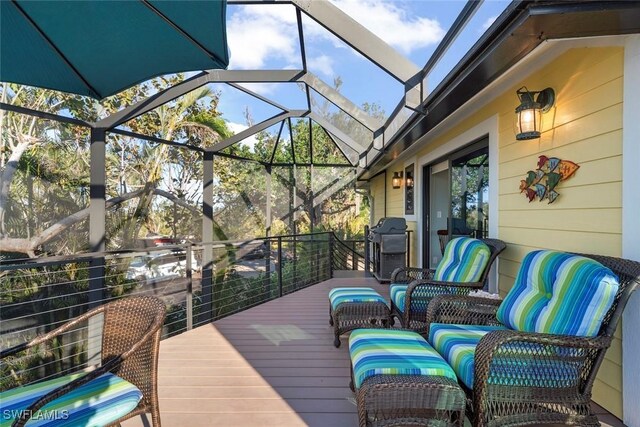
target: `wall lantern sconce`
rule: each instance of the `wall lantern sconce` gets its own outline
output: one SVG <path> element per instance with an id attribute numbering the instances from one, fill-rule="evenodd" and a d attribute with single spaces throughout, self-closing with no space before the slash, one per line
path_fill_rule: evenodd
<path id="1" fill-rule="evenodd" d="M 399 172 L 394 172 L 394 174 L 392 178 L 392 187 L 393 189 L 397 189 L 401 188 L 403 179 L 403 172 L 401 171 Z"/>
<path id="2" fill-rule="evenodd" d="M 406 187 L 410 189 L 414 187 L 414 180 L 412 174 L 408 173 L 407 172 L 406 179 Z"/>
<path id="3" fill-rule="evenodd" d="M 516 91 L 520 101 L 520 105 L 515 109 L 516 115 L 516 140 L 526 140 L 539 138 L 541 134 L 541 120 L 542 114 L 550 110 L 555 101 L 555 91 L 551 88 L 547 88 L 541 91 L 529 91 L 525 86 Z"/>

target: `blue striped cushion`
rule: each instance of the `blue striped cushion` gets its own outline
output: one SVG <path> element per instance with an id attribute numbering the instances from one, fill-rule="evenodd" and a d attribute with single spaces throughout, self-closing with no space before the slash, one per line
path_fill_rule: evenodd
<path id="1" fill-rule="evenodd" d="M 613 302 L 619 286 L 618 279 L 609 269 L 591 259 L 567 253 L 544 250 L 531 252 L 525 256 L 513 287 L 509 292 L 498 309 L 497 316 L 502 323 L 510 328 L 521 331 L 570 335 L 575 336 L 594 336 L 598 334 L 603 319 Z"/>
<path id="2" fill-rule="evenodd" d="M 476 347 L 482 337 L 492 331 L 506 329 L 500 326 L 479 326 L 444 324 L 434 323 L 430 325 L 429 336 L 429 341 L 438 352 L 449 364 L 453 369 L 460 380 L 469 388 L 473 388 L 474 372 L 474 359 Z"/>
<path id="3" fill-rule="evenodd" d="M 433 279 L 437 281 L 460 282 L 476 282 L 480 280 L 481 276 L 489 261 L 491 252 L 488 246 L 482 240 L 466 237 L 459 237 L 451 240 L 447 245 L 442 259 L 436 268 Z"/>
<path id="4" fill-rule="evenodd" d="M 465 295 L 471 290 L 468 288 L 449 286 L 434 286 L 422 287 L 418 287 L 412 292 L 411 311 L 417 313 L 422 312 L 426 312 L 428 305 L 428 301 L 432 298 L 438 295 L 457 294 Z M 399 284 L 395 284 L 390 286 L 390 296 L 396 306 L 403 314 L 405 310 L 405 301 L 408 285 Z"/>
<path id="5" fill-rule="evenodd" d="M 512 342 L 502 347 L 509 352 L 493 359 L 490 365 L 492 383 L 504 385 L 523 387 L 533 387 L 564 388 L 577 387 L 582 383 L 581 374 L 583 366 L 583 349 L 558 348 L 554 349 L 534 343 Z M 473 388 L 475 369 L 475 350 L 482 337 L 492 331 L 505 328 L 497 326 L 488 326 L 440 324 L 435 323 L 430 325 L 430 333 L 429 340 L 438 351 L 452 367 L 462 382 L 469 388 Z M 555 357 L 554 351 L 561 353 L 563 357 L 559 359 Z M 548 357 L 533 357 L 546 353 Z"/>
<path id="6" fill-rule="evenodd" d="M 375 375 L 416 375 L 443 376 L 457 381 L 454 371 L 444 360 L 428 343 L 425 339 L 415 332 L 387 329 L 358 329 L 353 331 L 349 339 L 349 349 L 354 375 L 355 388 L 359 388 L 366 379 Z"/>
<path id="7" fill-rule="evenodd" d="M 386 300 L 373 289 L 366 287 L 343 287 L 341 288 L 334 288 L 329 293 L 329 298 L 332 309 L 336 309 L 338 305 L 347 302 L 381 302 L 386 304 Z"/>
<path id="8" fill-rule="evenodd" d="M 66 426 L 103 426 L 111 423 L 132 411 L 138 404 L 142 397 L 140 390 L 130 383 L 121 378 L 110 373 L 106 373 L 49 403 L 36 413 L 26 425 L 30 427 L 53 426 L 59 427 Z M 51 391 L 80 377 L 85 374 L 74 374 L 17 388 L 0 393 L 0 400 L 2 408 L 0 419 L 0 427 L 10 426 L 20 412 L 26 409 L 39 398 Z"/>
<path id="9" fill-rule="evenodd" d="M 405 296 L 407 291 L 408 285 L 404 284 L 390 284 L 390 298 L 398 309 L 402 312 L 404 312 Z"/>

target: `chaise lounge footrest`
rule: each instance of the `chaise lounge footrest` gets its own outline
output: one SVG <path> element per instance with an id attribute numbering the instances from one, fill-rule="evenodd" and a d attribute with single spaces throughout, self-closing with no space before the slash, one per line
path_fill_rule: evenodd
<path id="1" fill-rule="evenodd" d="M 344 333 L 361 328 L 388 328 L 390 319 L 390 310 L 384 298 L 373 289 L 366 287 L 345 287 L 341 288 L 334 288 L 329 292 L 330 310 L 330 323 L 334 328 L 334 343 L 335 347 L 341 346 L 340 337 Z"/>
<path id="2" fill-rule="evenodd" d="M 456 379 L 455 372 L 422 336 L 411 331 L 392 329 L 387 330 L 361 329 L 352 333 L 349 343 L 352 371 L 352 386 L 355 390 L 360 426 L 422 425 L 463 426 L 466 398 Z"/>

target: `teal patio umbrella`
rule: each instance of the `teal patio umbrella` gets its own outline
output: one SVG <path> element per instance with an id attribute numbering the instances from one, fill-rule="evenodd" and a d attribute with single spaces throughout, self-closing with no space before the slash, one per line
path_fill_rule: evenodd
<path id="1" fill-rule="evenodd" d="M 221 68 L 226 68 L 229 60 L 226 36 L 226 0 L 192 1 L 188 0 L 64 1 L 0 0 L 0 81 L 17 83 L 84 95 L 99 99 L 115 94 L 138 83 L 159 75 L 181 72 Z"/>

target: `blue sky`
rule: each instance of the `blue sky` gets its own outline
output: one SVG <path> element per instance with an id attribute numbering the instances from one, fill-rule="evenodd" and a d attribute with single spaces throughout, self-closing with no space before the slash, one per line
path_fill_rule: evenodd
<path id="1" fill-rule="evenodd" d="M 425 63 L 464 5 L 464 0 L 331 0 L 340 8 L 421 68 Z M 227 27 L 231 61 L 229 69 L 302 69 L 294 6 L 288 5 L 229 5 L 227 12 Z M 343 82 L 341 92 L 358 105 L 374 102 L 381 106 L 388 116 L 401 98 L 403 89 L 401 84 L 303 14 L 303 24 L 308 65 L 309 69 L 330 85 L 338 76 Z M 430 88 L 435 87 L 478 39 L 510 2 L 503 0 L 486 0 L 428 79 Z M 233 130 L 239 131 L 246 125 L 245 112 L 248 110 L 254 122 L 260 122 L 278 111 L 232 88 L 221 85 L 214 89 L 222 89 L 220 109 Z M 305 98 L 295 84 L 256 84 L 248 87 L 290 108 L 306 108 Z"/>

